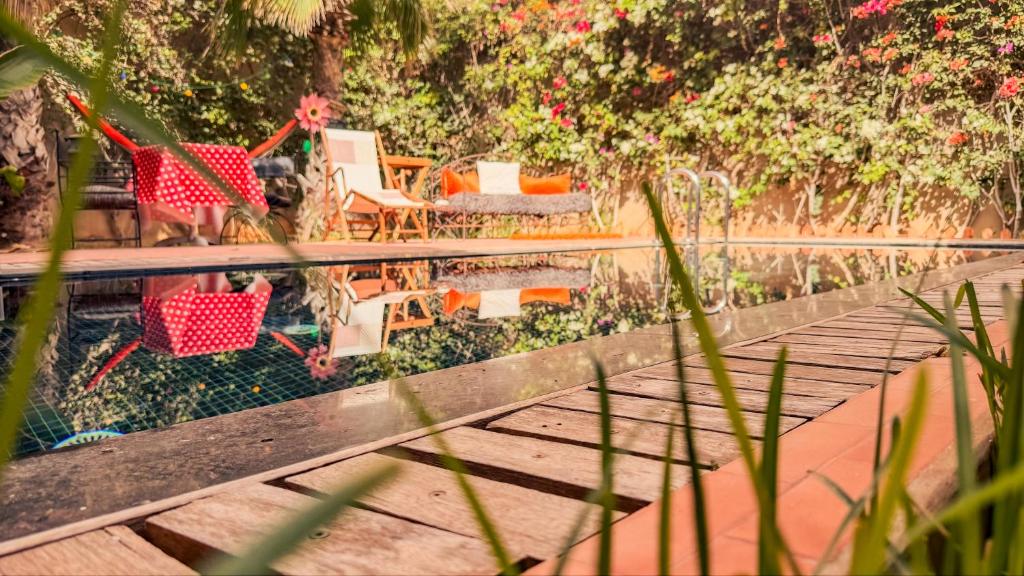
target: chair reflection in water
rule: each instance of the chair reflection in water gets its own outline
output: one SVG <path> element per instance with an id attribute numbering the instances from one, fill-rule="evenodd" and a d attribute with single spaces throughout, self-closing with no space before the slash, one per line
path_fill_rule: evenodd
<path id="1" fill-rule="evenodd" d="M 331 270 L 332 281 L 341 289 L 341 301 L 334 316 L 329 349 L 332 357 L 338 358 L 385 352 L 391 336 L 395 331 L 432 326 L 436 320 L 428 305 L 427 297 L 435 292 L 430 287 L 429 263 L 425 262 L 407 263 L 384 263 L 372 265 L 339 266 Z"/>

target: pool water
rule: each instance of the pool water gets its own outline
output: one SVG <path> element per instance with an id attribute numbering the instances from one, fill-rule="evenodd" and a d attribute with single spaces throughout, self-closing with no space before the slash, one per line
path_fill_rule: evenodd
<path id="1" fill-rule="evenodd" d="M 45 350 L 16 454 L 20 456 L 87 441 L 221 415 L 380 381 L 391 371 L 406 376 L 665 323 L 679 302 L 669 285 L 664 251 L 653 248 L 599 252 L 542 254 L 282 269 L 97 277 L 67 282 Z M 707 248 L 684 255 L 708 310 L 718 313 L 977 260 L 996 254 L 964 251 L 825 249 L 729 246 Z M 17 329 L 13 321 L 31 286 L 5 283 L 0 279 L 0 376 L 10 366 Z"/>

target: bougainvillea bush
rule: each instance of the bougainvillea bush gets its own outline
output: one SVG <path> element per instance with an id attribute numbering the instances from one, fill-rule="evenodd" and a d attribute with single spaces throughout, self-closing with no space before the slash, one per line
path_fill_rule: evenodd
<path id="1" fill-rule="evenodd" d="M 572 170 L 575 186 L 596 195 L 603 225 L 615 224 L 621 209 L 637 197 L 638 182 L 662 169 L 666 153 L 679 158 L 677 164 L 726 170 L 736 184 L 741 220 L 754 224 L 784 223 L 833 233 L 843 229 L 908 231 L 909 223 L 926 216 L 932 224 L 910 232 L 936 235 L 963 227 L 982 208 L 994 209 L 1011 232 L 1021 232 L 1020 147 L 1024 82 L 1024 3 L 1006 0 L 961 2 L 913 0 L 735 2 L 730 0 L 423 0 L 433 23 L 433 38 L 411 61 L 387 38 L 347 51 L 339 116 L 353 127 L 381 129 L 390 148 L 444 162 L 467 154 L 497 150 L 510 152 L 533 166 Z M 124 52 L 124 89 L 191 138 L 239 141 L 265 136 L 308 86 L 309 42 L 275 30 L 256 30 L 244 52 L 228 56 L 209 50 L 203 23 L 216 18 L 214 1 L 146 0 L 129 32 L 133 45 Z M 91 48 L 80 29 L 96 30 L 92 20 L 51 39 L 66 52 L 89 58 Z M 65 11 L 89 12 L 78 3 L 66 2 Z M 191 89 L 212 82 L 215 89 Z"/>

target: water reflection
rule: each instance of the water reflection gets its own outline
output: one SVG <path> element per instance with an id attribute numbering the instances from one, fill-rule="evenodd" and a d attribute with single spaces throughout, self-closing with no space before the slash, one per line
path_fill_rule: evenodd
<path id="1" fill-rule="evenodd" d="M 236 272 L 80 281 L 68 284 L 62 314 L 50 334 L 19 450 L 21 454 L 47 449 L 80 431 L 102 430 L 125 433 L 223 414 L 380 381 L 384 376 L 376 354 L 387 351 L 400 375 L 411 375 L 667 322 L 681 308 L 679 296 L 671 287 L 664 253 L 656 248 L 593 253 L 574 253 L 369 264 L 255 272 Z M 731 246 L 684 253 L 686 264 L 698 279 L 698 292 L 707 311 L 728 316 L 732 310 L 984 258 L 993 254 L 961 251 L 768 248 Z M 0 366 L 7 367 L 16 330 L 11 320 L 27 294 L 25 286 L 0 285 Z"/>

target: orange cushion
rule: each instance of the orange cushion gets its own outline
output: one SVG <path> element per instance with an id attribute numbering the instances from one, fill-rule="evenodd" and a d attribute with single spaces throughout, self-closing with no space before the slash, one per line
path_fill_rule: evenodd
<path id="1" fill-rule="evenodd" d="M 570 304 L 570 288 L 534 288 L 522 290 L 520 294 L 520 305 L 535 302 L 542 302 L 566 305 Z"/>
<path id="2" fill-rule="evenodd" d="M 459 193 L 479 193 L 480 191 L 478 174 L 474 171 L 468 172 L 463 174 L 457 173 L 448 168 L 443 168 L 441 176 L 441 193 L 442 197 L 446 198 Z"/>
<path id="3" fill-rule="evenodd" d="M 524 175 L 520 175 L 520 187 L 523 193 L 529 195 L 547 195 L 564 194 L 569 193 L 571 186 L 571 177 L 569 173 L 566 173 L 558 175 L 545 177 L 532 177 Z"/>
<path id="4" fill-rule="evenodd" d="M 480 302 L 480 293 L 472 293 L 464 294 L 455 290 L 451 290 L 444 295 L 443 304 L 443 310 L 445 315 L 451 315 L 463 308 L 478 309 Z"/>

